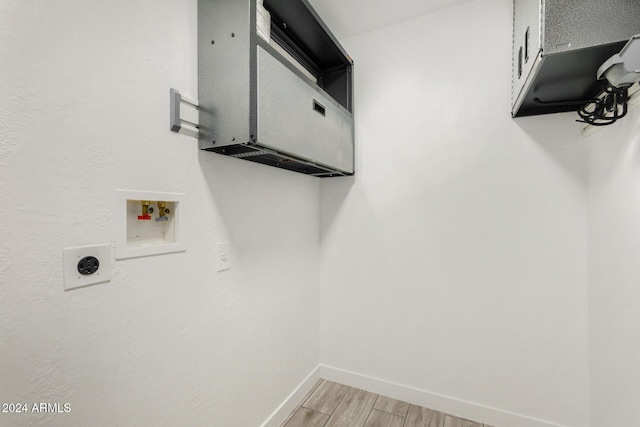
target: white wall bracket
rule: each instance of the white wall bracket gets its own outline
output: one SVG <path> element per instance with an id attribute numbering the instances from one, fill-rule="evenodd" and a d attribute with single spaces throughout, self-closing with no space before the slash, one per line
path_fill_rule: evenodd
<path id="1" fill-rule="evenodd" d="M 198 115 L 199 105 L 198 101 L 192 100 L 182 95 L 177 89 L 171 88 L 170 91 L 170 130 L 179 133 L 196 138 L 199 138 L 199 119 Z"/>

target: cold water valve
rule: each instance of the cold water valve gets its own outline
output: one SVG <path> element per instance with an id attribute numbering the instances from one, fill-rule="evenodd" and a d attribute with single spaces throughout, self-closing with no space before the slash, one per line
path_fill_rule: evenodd
<path id="1" fill-rule="evenodd" d="M 158 217 L 156 217 L 156 221 L 167 221 L 168 219 L 168 214 L 170 213 L 170 209 L 166 207 L 166 202 L 162 201 L 158 201 L 157 203 L 158 209 Z"/>

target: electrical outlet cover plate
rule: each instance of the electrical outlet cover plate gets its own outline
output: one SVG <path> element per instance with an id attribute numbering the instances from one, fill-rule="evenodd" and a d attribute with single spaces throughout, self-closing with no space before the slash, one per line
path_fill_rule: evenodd
<path id="1" fill-rule="evenodd" d="M 231 269 L 231 261 L 230 246 L 228 242 L 218 242 L 217 245 L 217 271 L 219 272 Z"/>
<path id="2" fill-rule="evenodd" d="M 65 290 L 67 290 L 110 281 L 111 277 L 111 249 L 109 244 L 63 248 L 64 278 L 64 284 Z M 85 257 L 95 257 L 98 261 L 98 268 L 93 274 L 80 274 L 78 263 Z"/>

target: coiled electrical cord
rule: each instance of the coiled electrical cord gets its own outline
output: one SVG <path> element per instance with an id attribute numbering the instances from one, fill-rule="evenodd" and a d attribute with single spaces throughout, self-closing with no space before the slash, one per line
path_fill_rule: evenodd
<path id="1" fill-rule="evenodd" d="M 601 93 L 596 98 L 582 106 L 578 111 L 581 120 L 576 121 L 595 126 L 604 126 L 613 124 L 619 119 L 623 118 L 627 114 L 628 106 L 628 85 L 623 87 L 618 88 L 607 84 Z"/>

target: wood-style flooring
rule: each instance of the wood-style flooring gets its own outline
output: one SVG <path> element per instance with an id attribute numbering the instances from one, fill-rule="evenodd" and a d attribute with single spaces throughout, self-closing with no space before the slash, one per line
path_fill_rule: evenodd
<path id="1" fill-rule="evenodd" d="M 460 418 L 379 395 L 326 380 L 320 379 L 280 427 L 492 427 L 488 425 Z"/>

